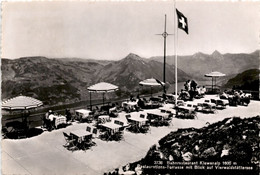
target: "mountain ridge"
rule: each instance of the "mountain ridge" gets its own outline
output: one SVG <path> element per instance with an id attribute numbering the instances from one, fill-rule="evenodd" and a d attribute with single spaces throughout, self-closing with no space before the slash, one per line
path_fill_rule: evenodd
<path id="1" fill-rule="evenodd" d="M 145 79 L 153 77 L 162 80 L 163 64 L 159 62 L 142 58 L 135 54 L 130 54 L 121 60 L 108 62 L 107 64 L 103 64 L 98 61 L 74 61 L 41 57 L 24 57 L 20 59 L 11 60 L 7 59 L 2 59 L 2 99 L 13 97 L 21 94 L 31 96 L 43 101 L 46 104 L 58 104 L 81 101 L 82 100 L 89 99 L 89 94 L 87 91 L 87 87 L 96 83 L 103 81 L 118 85 L 122 90 L 131 92 L 136 91 L 139 87 L 139 82 Z M 174 80 L 174 68 L 169 65 L 166 66 L 167 75 L 167 79 L 171 84 Z M 181 70 L 178 70 L 179 74 L 179 81 L 183 81 L 191 77 Z"/>
<path id="2" fill-rule="evenodd" d="M 201 79 L 205 79 L 203 78 L 205 74 L 214 71 L 218 71 L 226 74 L 227 75 L 237 74 L 246 70 L 255 68 L 259 68 L 260 56 L 259 57 L 260 50 L 257 50 L 251 53 L 228 53 L 222 54 L 218 51 L 216 50 L 211 54 L 207 54 L 200 52 L 198 52 L 192 55 L 180 56 L 178 56 L 178 68 L 179 68 L 185 72 L 190 75 L 193 75 L 194 78 Z M 174 65 L 174 56 L 167 56 L 167 63 L 171 65 Z M 162 56 L 157 56 L 159 57 L 152 57 L 148 59 L 150 59 L 162 62 L 163 58 Z"/>

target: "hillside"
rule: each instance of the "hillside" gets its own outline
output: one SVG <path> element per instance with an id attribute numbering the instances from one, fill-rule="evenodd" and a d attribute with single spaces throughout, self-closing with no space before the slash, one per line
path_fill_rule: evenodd
<path id="1" fill-rule="evenodd" d="M 129 89 L 134 89 L 139 82 L 143 80 L 149 78 L 153 78 L 151 77 L 161 80 L 163 80 L 163 64 L 159 62 L 152 60 L 143 59 L 137 55 L 131 53 L 126 57 L 123 59 L 119 61 L 113 62 L 105 66 L 104 67 L 99 73 L 99 77 L 98 81 L 103 81 L 114 82 L 119 86 L 122 88 Z M 175 82 L 174 78 L 175 72 L 174 74 L 175 70 L 174 66 L 166 65 L 166 81 L 170 83 L 171 83 Z M 190 78 L 186 73 L 181 70 L 178 70 L 178 77 L 179 75 L 178 81 L 182 81 L 186 80 Z"/>
<path id="2" fill-rule="evenodd" d="M 211 54 L 206 54 L 199 52 L 192 55 L 186 56 L 178 56 L 178 68 L 179 68 L 188 74 L 195 76 L 195 78 L 203 79 L 205 74 L 214 71 L 218 71 L 226 74 L 227 75 L 235 75 L 246 70 L 251 69 L 259 68 L 260 58 L 259 50 L 256 51 L 248 54 L 244 53 L 234 54 L 226 53 L 228 54 L 222 54 L 220 53 L 221 52 L 215 51 Z M 174 65 L 174 56 L 168 56 L 167 59 L 167 63 L 171 65 Z M 163 57 L 152 57 L 150 59 L 162 62 L 163 61 Z"/>
<path id="3" fill-rule="evenodd" d="M 56 104 L 69 103 L 89 99 L 87 89 L 91 85 L 103 81 L 117 85 L 125 91 L 133 91 L 137 88 L 140 81 L 152 77 L 162 79 L 162 63 L 151 60 L 146 60 L 134 54 L 130 54 L 125 58 L 118 61 L 102 61 L 74 59 L 51 59 L 43 57 L 28 57 L 12 60 L 6 59 L 2 59 L 2 99 L 13 97 L 21 94 L 31 96 L 43 101 L 46 104 Z M 174 82 L 174 68 L 167 64 L 167 82 Z M 182 71 L 178 69 L 179 75 L 179 81 L 185 80 L 191 78 Z M 94 98 L 99 96 L 98 94 Z"/>
<path id="4" fill-rule="evenodd" d="M 65 62 L 61 60 L 50 59 L 43 57 L 33 57 L 29 58 L 22 58 L 14 60 L 2 59 L 2 99 L 15 96 L 20 94 L 27 95 L 40 99 L 47 103 L 51 103 L 56 104 L 60 102 L 69 102 L 70 100 L 77 101 L 79 100 L 87 94 L 83 89 L 84 86 L 88 86 L 95 82 L 95 75 L 97 71 L 103 67 L 103 66 L 94 62 L 76 62 L 72 61 L 68 62 Z"/>
<path id="5" fill-rule="evenodd" d="M 250 69 L 238 74 L 233 78 L 228 81 L 224 86 L 224 87 L 229 88 L 233 88 L 245 90 L 258 91 L 259 91 L 259 76 L 260 70 L 258 69 Z"/>
<path id="6" fill-rule="evenodd" d="M 201 175 L 201 174 L 206 175 L 211 174 L 215 175 L 222 174 L 228 175 L 229 174 L 254 175 L 259 174 L 259 148 L 258 144 L 260 140 L 258 135 L 259 129 L 260 116 L 256 116 L 254 117 L 242 119 L 238 117 L 227 118 L 222 121 L 206 126 L 200 129 L 195 128 L 179 129 L 176 131 L 170 133 L 158 141 L 158 144 L 152 146 L 147 153 L 146 156 L 139 161 L 125 165 L 121 169 L 126 172 L 137 172 L 141 174 L 154 174 L 155 171 L 158 174 L 171 174 L 180 175 L 184 174 Z M 242 166 L 246 169 L 241 169 Z"/>

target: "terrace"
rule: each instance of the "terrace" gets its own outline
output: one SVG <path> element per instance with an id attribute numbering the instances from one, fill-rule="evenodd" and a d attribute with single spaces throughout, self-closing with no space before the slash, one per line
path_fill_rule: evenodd
<path id="1" fill-rule="evenodd" d="M 92 137 L 92 141 L 96 143 L 91 149 L 71 151 L 68 150 L 63 146 L 66 142 L 63 135 L 63 132 L 70 133 L 77 130 L 86 131 L 87 126 L 96 124 L 94 122 L 90 123 L 72 122 L 72 124 L 64 128 L 57 129 L 50 132 L 44 132 L 40 135 L 34 137 L 21 139 L 2 139 L 2 173 L 5 174 L 84 174 L 102 174 L 126 164 L 140 159 L 145 156 L 150 147 L 158 142 L 158 140 L 170 132 L 182 128 L 187 128 L 191 127 L 200 128 L 208 124 L 223 120 L 225 118 L 236 116 L 243 118 L 259 115 L 259 101 L 252 101 L 248 106 L 239 106 L 235 107 L 231 106 L 227 106 L 225 110 L 217 110 L 217 112 L 208 114 L 197 112 L 197 119 L 187 119 L 185 120 L 173 117 L 169 126 L 159 126 L 161 127 L 150 126 L 150 132 L 144 133 L 138 133 L 125 130 L 123 134 L 123 140 L 117 141 L 110 141 L 102 140 L 98 137 Z M 131 114 L 134 118 L 138 115 L 142 114 L 146 115 L 151 110 L 143 110 L 143 111 L 127 113 L 123 111 L 118 113 L 118 117 L 110 119 L 113 120 L 118 120 L 127 122 L 126 114 Z M 207 95 L 201 99 L 196 99 L 191 103 L 198 103 L 218 97 L 215 95 Z"/>

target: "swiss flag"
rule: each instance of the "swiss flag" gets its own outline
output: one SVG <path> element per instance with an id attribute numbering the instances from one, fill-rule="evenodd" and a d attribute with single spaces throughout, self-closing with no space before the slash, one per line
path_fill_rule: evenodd
<path id="1" fill-rule="evenodd" d="M 178 20 L 178 28 L 182 29 L 183 30 L 188 34 L 188 23 L 187 19 L 181 12 L 176 9 L 177 16 Z"/>

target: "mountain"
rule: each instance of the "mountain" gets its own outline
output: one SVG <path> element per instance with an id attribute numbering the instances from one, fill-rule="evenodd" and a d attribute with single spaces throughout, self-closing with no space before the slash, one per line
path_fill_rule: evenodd
<path id="1" fill-rule="evenodd" d="M 104 66 L 94 62 L 64 61 L 60 59 L 50 59 L 43 57 L 26 57 L 24 58 L 16 59 L 14 60 L 2 59 L 2 99 L 12 97 L 20 94 L 27 95 L 37 98 L 43 101 L 47 104 L 51 103 L 54 104 L 65 102 L 73 101 L 77 101 L 87 95 L 87 91 L 83 89 L 95 82 L 95 76 L 96 72 Z"/>
<path id="2" fill-rule="evenodd" d="M 105 66 L 104 67 L 99 73 L 99 77 L 100 77 L 99 81 L 103 81 L 114 82 L 119 86 L 122 88 L 129 89 L 133 89 L 141 81 L 148 78 L 153 78 L 151 77 L 158 79 L 162 81 L 163 79 L 162 74 L 163 76 L 163 64 L 159 62 L 153 60 L 149 60 L 142 58 L 137 55 L 131 53 L 126 57 L 122 60 L 113 62 Z M 173 66 L 167 65 L 166 66 L 166 81 L 170 83 L 171 83 L 175 82 L 174 78 L 175 76 L 175 72 L 174 74 L 175 69 Z M 178 70 L 178 81 L 184 81 L 190 78 L 186 73 L 181 70 Z"/>
<path id="3" fill-rule="evenodd" d="M 249 54 L 245 53 L 231 54 L 232 53 L 222 54 L 217 51 L 215 51 L 211 54 L 206 54 L 199 52 L 192 55 L 186 56 L 178 56 L 178 68 L 197 79 L 205 79 L 204 75 L 213 71 L 218 71 L 224 73 L 228 76 L 232 76 L 249 69 L 255 69 L 259 68 L 260 56 L 260 51 L 256 50 L 255 52 Z M 167 63 L 171 65 L 174 65 L 174 56 L 167 56 Z M 149 59 L 155 60 L 161 62 L 163 62 L 163 57 L 153 57 Z"/>
<path id="4" fill-rule="evenodd" d="M 44 57 L 26 57 L 14 60 L 2 59 L 2 99 L 13 97 L 21 94 L 31 96 L 43 101 L 45 104 L 50 105 L 75 102 L 89 98 L 88 95 L 87 87 L 96 83 L 103 81 L 117 85 L 122 89 L 130 92 L 135 90 L 139 87 L 138 83 L 142 80 L 153 77 L 162 80 L 163 63 L 152 60 L 144 59 L 134 54 L 130 54 L 122 60 L 116 61 L 103 61 L 74 59 L 52 59 Z M 174 66 L 166 65 L 167 82 L 174 83 Z M 178 70 L 179 81 L 183 81 L 190 78 L 186 73 L 181 70 Z"/>
<path id="5" fill-rule="evenodd" d="M 233 88 L 245 90 L 255 91 L 259 91 L 259 78 L 260 70 L 258 69 L 250 69 L 238 74 L 233 78 L 229 79 L 227 83 L 224 86 L 224 87 L 229 88 Z"/>

